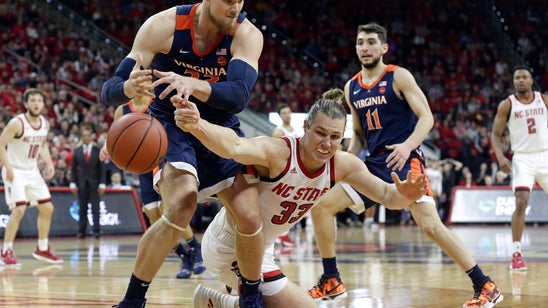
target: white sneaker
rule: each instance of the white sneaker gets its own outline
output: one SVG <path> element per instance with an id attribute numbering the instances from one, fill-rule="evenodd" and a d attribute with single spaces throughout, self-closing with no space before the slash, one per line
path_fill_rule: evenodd
<path id="1" fill-rule="evenodd" d="M 195 308 L 234 308 L 238 302 L 239 297 L 221 293 L 221 292 L 215 290 L 204 286 L 200 284 L 196 288 L 193 295 L 193 303 Z"/>

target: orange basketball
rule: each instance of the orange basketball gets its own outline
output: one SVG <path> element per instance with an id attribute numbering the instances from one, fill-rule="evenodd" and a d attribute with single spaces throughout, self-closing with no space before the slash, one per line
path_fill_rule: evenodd
<path id="1" fill-rule="evenodd" d="M 114 121 L 109 130 L 107 136 L 107 148 L 111 161 L 118 167 L 127 172 L 139 174 L 145 173 L 153 170 L 164 158 L 167 151 L 168 140 L 165 130 L 159 121 L 149 115 L 141 113 L 129 113 Z"/>

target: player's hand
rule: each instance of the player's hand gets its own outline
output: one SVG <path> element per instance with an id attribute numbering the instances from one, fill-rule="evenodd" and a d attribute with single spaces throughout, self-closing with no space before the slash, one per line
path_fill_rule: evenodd
<path id="1" fill-rule="evenodd" d="M 165 72 L 157 70 L 153 70 L 153 75 L 159 78 L 151 84 L 155 88 L 162 84 L 167 84 L 167 86 L 164 90 L 159 96 L 160 99 L 164 99 L 167 95 L 173 91 L 176 91 L 176 94 L 188 102 L 188 98 L 192 95 L 194 78 L 182 76 L 173 72 Z"/>
<path id="2" fill-rule="evenodd" d="M 387 168 L 391 169 L 394 171 L 401 171 L 405 165 L 410 155 L 411 149 L 404 143 L 399 143 L 401 144 L 387 145 L 386 149 L 392 151 L 387 158 L 385 162 L 387 163 Z"/>
<path id="3" fill-rule="evenodd" d="M 185 99 L 178 95 L 173 95 L 170 100 L 176 109 L 174 113 L 174 118 L 177 126 L 183 130 L 183 131 L 190 132 L 196 129 L 198 125 L 200 118 L 200 114 L 195 104 Z"/>
<path id="4" fill-rule="evenodd" d="M 10 167 L 6 167 L 5 170 L 6 168 L 6 176 L 5 181 L 12 182 L 14 178 L 14 175 L 13 170 L 10 165 Z"/>
<path id="5" fill-rule="evenodd" d="M 511 162 L 508 158 L 504 157 L 500 157 L 502 158 L 498 159 L 498 165 L 499 163 L 500 170 L 507 174 L 511 174 L 512 172 Z"/>
<path id="6" fill-rule="evenodd" d="M 417 178 L 413 179 L 411 171 L 407 172 L 407 179 L 403 183 L 395 172 L 391 172 L 391 176 L 398 191 L 401 195 L 410 200 L 416 201 L 424 195 L 427 191 L 425 183 L 424 175 L 420 174 Z"/>
<path id="7" fill-rule="evenodd" d="M 108 159 L 110 159 L 108 151 L 106 147 L 106 141 L 105 139 L 105 144 L 101 149 L 99 155 L 100 161 L 104 161 Z"/>
<path id="8" fill-rule="evenodd" d="M 152 69 L 141 69 L 143 58 L 141 54 L 137 53 L 136 63 L 128 79 L 124 83 L 124 93 L 127 97 L 132 98 L 139 96 L 147 96 L 153 98 L 155 97 L 154 92 L 154 88 L 152 85 Z"/>
<path id="9" fill-rule="evenodd" d="M 46 166 L 45 174 L 44 175 L 44 179 L 48 181 L 52 179 L 54 176 L 55 172 L 53 164 L 50 164 Z"/>

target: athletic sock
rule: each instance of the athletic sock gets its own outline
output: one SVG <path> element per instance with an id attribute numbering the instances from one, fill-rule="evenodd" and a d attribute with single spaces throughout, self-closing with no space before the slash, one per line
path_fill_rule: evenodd
<path id="1" fill-rule="evenodd" d="M 192 247 L 196 247 L 200 244 L 199 243 L 195 237 L 193 235 L 192 238 L 186 241 L 189 246 Z"/>
<path id="2" fill-rule="evenodd" d="M 178 244 L 174 250 L 177 255 L 182 259 L 185 255 L 188 255 L 188 253 L 186 249 L 182 243 L 178 243 Z"/>
<path id="3" fill-rule="evenodd" d="M 139 279 L 133 274 L 132 274 L 125 296 L 125 298 L 129 300 L 134 299 L 144 299 L 149 287 L 150 283 Z"/>
<path id="4" fill-rule="evenodd" d="M 245 296 L 259 293 L 260 278 L 259 280 L 249 280 L 243 277 L 241 277 L 242 284 L 241 286 L 241 290 L 240 292 L 242 297 L 246 297 Z"/>
<path id="5" fill-rule="evenodd" d="M 322 263 L 324 272 L 324 275 L 332 277 L 335 276 L 339 276 L 339 270 L 338 272 L 336 257 L 332 257 L 334 258 L 322 258 Z"/>
<path id="6" fill-rule="evenodd" d="M 514 252 L 518 252 L 521 253 L 521 242 L 519 241 L 515 241 L 517 242 L 513 242 L 513 246 Z"/>
<path id="7" fill-rule="evenodd" d="M 484 274 L 478 265 L 476 264 L 475 266 L 466 272 L 472 281 L 474 286 L 481 287 L 490 279 L 486 276 Z"/>

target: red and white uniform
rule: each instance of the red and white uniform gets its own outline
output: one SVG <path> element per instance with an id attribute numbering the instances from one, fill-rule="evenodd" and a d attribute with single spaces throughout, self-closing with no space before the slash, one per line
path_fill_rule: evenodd
<path id="1" fill-rule="evenodd" d="M 279 129 L 283 132 L 284 136 L 296 138 L 300 137 L 296 130 L 290 131 L 284 127 L 282 126 L 278 126 L 277 129 Z"/>
<path id="2" fill-rule="evenodd" d="M 21 136 L 13 139 L 7 146 L 7 158 L 13 168 L 14 178 L 11 182 L 5 180 L 5 168 L 2 168 L 2 174 L 5 185 L 5 193 L 6 203 L 10 209 L 17 205 L 29 204 L 34 205 L 41 203 L 51 201 L 51 196 L 49 190 L 39 170 L 37 162 L 41 145 L 47 139 L 48 129 L 47 122 L 43 116 L 40 116 L 40 124 L 37 128 L 32 126 L 24 114 L 20 114 L 15 117 L 23 123 L 23 132 Z"/>
<path id="3" fill-rule="evenodd" d="M 507 124 L 510 135 L 511 148 L 513 152 L 512 163 L 513 174 L 512 183 L 513 189 L 532 189 L 536 181 L 543 187 L 544 191 L 548 193 L 548 109 L 540 92 L 534 91 L 532 100 L 528 102 L 521 101 L 514 95 L 509 96 L 511 106 L 509 119 Z"/>
<path id="4" fill-rule="evenodd" d="M 299 156 L 298 149 L 299 139 L 283 137 L 292 151 L 285 170 L 277 177 L 272 179 L 261 177 L 258 185 L 259 193 L 260 210 L 265 241 L 265 253 L 262 266 L 263 278 L 260 288 L 264 295 L 273 295 L 282 290 L 287 281 L 274 261 L 274 242 L 279 235 L 287 231 L 302 218 L 316 203 L 321 195 L 328 191 L 334 183 L 334 164 L 332 159 L 318 172 L 311 174 L 305 170 Z M 208 227 L 202 239 L 202 252 L 205 265 L 212 274 L 221 281 L 234 288 L 238 287 L 238 278 L 233 271 L 233 264 L 236 260 L 235 247 L 235 239 L 236 231 L 235 226 L 225 209 L 223 207 Z"/>

